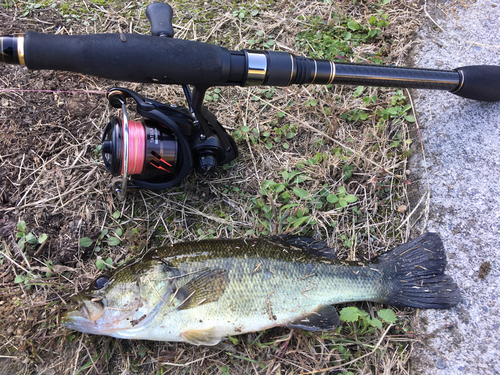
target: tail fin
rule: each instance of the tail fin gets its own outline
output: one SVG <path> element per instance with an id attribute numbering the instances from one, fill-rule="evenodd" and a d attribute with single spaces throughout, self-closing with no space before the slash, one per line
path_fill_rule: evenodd
<path id="1" fill-rule="evenodd" d="M 406 306 L 420 308 L 444 309 L 456 306 L 461 300 L 459 288 L 450 276 L 444 274 L 447 262 L 443 244 L 439 236 L 435 233 L 427 233 L 380 256 L 379 261 L 379 267 L 390 280 L 387 296 L 381 302 L 397 306 Z"/>

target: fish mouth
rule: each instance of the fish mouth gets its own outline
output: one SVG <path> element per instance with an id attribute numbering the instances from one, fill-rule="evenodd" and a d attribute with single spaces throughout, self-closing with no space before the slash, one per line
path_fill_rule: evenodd
<path id="1" fill-rule="evenodd" d="M 78 294 L 71 297 L 71 302 L 68 310 L 62 314 L 61 320 L 61 324 L 67 327 L 67 328 L 87 333 L 102 333 L 102 322 L 99 322 L 105 311 L 105 303 L 102 299 L 90 298 L 82 294 Z"/>

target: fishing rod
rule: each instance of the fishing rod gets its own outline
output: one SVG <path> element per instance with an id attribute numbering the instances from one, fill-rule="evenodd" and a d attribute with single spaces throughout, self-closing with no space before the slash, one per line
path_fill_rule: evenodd
<path id="1" fill-rule="evenodd" d="M 338 62 L 295 56 L 286 52 L 255 50 L 232 51 L 220 46 L 194 41 L 175 39 L 172 24 L 172 8 L 166 3 L 154 3 L 147 6 L 146 13 L 151 25 L 151 35 L 124 34 L 56 35 L 28 31 L 22 36 L 0 36 L 3 63 L 24 65 L 31 70 L 47 69 L 75 72 L 115 80 L 143 83 L 178 84 L 182 86 L 186 97 L 187 107 L 162 104 L 125 88 L 113 88 L 108 91 L 107 98 L 113 107 L 122 109 L 122 119 L 113 119 L 106 127 L 103 136 L 103 158 L 107 169 L 115 176 L 123 176 L 112 188 L 123 197 L 127 188 L 161 189 L 177 185 L 194 168 L 205 174 L 212 172 L 218 166 L 229 162 L 238 156 L 237 145 L 211 112 L 202 104 L 207 89 L 214 86 L 286 86 L 300 84 L 333 84 L 444 90 L 465 98 L 491 102 L 500 101 L 500 66 L 479 65 L 462 67 L 451 70 L 426 69 Z M 136 102 L 138 113 L 147 119 L 140 121 L 129 121 L 126 106 L 127 97 Z"/>

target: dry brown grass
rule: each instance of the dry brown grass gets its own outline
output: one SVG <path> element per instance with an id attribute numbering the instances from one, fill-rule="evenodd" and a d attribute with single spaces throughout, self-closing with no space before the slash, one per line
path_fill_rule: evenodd
<path id="1" fill-rule="evenodd" d="M 97 149 L 104 124 L 118 113 L 108 107 L 103 95 L 92 93 L 117 85 L 126 86 L 156 100 L 183 104 L 182 90 L 172 87 L 111 82 L 81 75 L 58 72 L 29 72 L 21 67 L 1 66 L 0 88 L 77 91 L 72 93 L 0 91 L 0 251 L 0 304 L 0 373 L 87 374 L 167 373 L 172 374 L 280 374 L 353 372 L 358 373 L 407 373 L 412 336 L 395 332 L 393 326 L 359 338 L 348 326 L 342 332 L 317 335 L 285 329 L 242 335 L 233 353 L 181 344 L 120 340 L 69 332 L 57 323 L 70 295 L 97 276 L 96 259 L 111 257 L 116 264 L 144 248 L 210 236 L 223 238 L 301 232 L 327 241 L 343 258 L 367 259 L 408 239 L 410 229 L 408 217 L 414 211 L 406 189 L 412 178 L 403 153 L 410 145 L 391 146 L 399 133 L 403 141 L 411 138 L 412 125 L 402 120 L 381 123 L 371 114 L 366 121 L 345 121 L 340 115 L 361 108 L 370 114 L 388 107 L 395 90 L 366 88 L 363 96 L 353 98 L 353 87 L 301 86 L 275 89 L 270 96 L 268 88 L 221 88 L 219 101 L 207 103 L 223 125 L 232 133 L 247 125 L 251 131 L 238 140 L 240 156 L 233 165 L 208 178 L 191 173 L 180 187 L 166 191 L 138 191 L 121 203 L 109 190 L 110 175 L 104 169 Z M 262 31 L 264 36 L 273 35 L 276 49 L 300 55 L 295 38 L 299 32 L 311 28 L 309 16 L 315 15 L 330 23 L 333 12 L 363 22 L 376 12 L 373 1 L 331 1 L 331 5 L 317 1 L 260 1 L 258 16 L 239 19 L 232 12 L 248 6 L 223 0 L 216 2 L 173 2 L 176 37 L 221 44 L 230 49 L 250 48 L 248 41 Z M 88 0 L 75 3 L 71 23 L 50 7 L 33 8 L 34 1 L 8 2 L 0 10 L 1 34 L 20 33 L 30 28 L 51 33 L 150 32 L 143 7 L 134 1 L 98 5 Z M 365 59 L 385 47 L 385 62 L 403 66 L 417 22 L 416 3 L 394 0 L 381 9 L 391 20 L 377 42 L 356 46 L 354 59 Z M 262 195 L 259 191 L 264 181 L 284 182 L 280 171 L 300 168 L 307 179 L 299 185 L 312 195 L 322 189 L 336 193 L 341 185 L 359 201 L 343 211 L 327 204 L 318 205 L 292 196 L 293 209 L 284 210 L 278 195 Z M 104 228 L 113 233 L 118 227 L 124 231 L 121 246 L 102 246 L 101 252 L 79 246 L 79 239 L 86 236 L 96 240 Z M 16 223 L 25 219 L 28 232 L 48 235 L 47 243 L 20 251 L 16 243 Z M 277 141 L 269 151 L 263 133 L 290 124 L 297 130 L 286 149 Z M 298 208 L 309 209 L 310 223 L 295 228 L 279 215 L 296 216 Z M 32 274 L 29 284 L 14 283 L 16 275 Z M 47 262 L 64 266 L 47 275 Z M 267 213 L 255 206 L 258 198 L 271 209 Z M 361 97 L 375 95 L 377 100 L 366 106 Z M 345 179 L 345 164 L 353 167 L 353 177 Z M 319 154 L 323 159 L 312 166 L 305 163 Z M 359 305 L 373 314 L 379 306 Z M 398 312 L 402 323 L 408 322 L 406 311 Z M 350 350 L 350 355 L 342 356 L 340 345 Z M 318 102 L 315 106 L 306 106 L 310 98 Z"/>

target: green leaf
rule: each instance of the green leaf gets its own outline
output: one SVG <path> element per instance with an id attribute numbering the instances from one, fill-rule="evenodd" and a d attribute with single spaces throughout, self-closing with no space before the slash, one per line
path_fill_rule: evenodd
<path id="1" fill-rule="evenodd" d="M 115 230 L 115 234 L 119 237 L 121 237 L 123 233 L 122 229 L 119 228 Z"/>
<path id="2" fill-rule="evenodd" d="M 111 266 L 113 265 L 113 261 L 111 257 L 108 257 L 106 260 L 106 264 L 110 266 Z"/>
<path id="3" fill-rule="evenodd" d="M 20 239 L 17 244 L 19 245 L 17 246 L 21 249 L 19 250 L 23 250 L 25 246 L 25 242 L 26 242 L 24 237 Z"/>
<path id="4" fill-rule="evenodd" d="M 105 237 L 104 236 L 108 234 L 108 229 L 103 229 L 101 233 L 98 238 L 100 240 L 101 240 Z"/>
<path id="5" fill-rule="evenodd" d="M 276 193 L 280 193 L 280 192 L 284 191 L 286 186 L 283 184 L 277 184 L 273 189 Z"/>
<path id="6" fill-rule="evenodd" d="M 293 190 L 294 194 L 298 196 L 298 197 L 302 199 L 307 197 L 310 194 L 307 191 L 301 188 L 295 187 Z"/>
<path id="7" fill-rule="evenodd" d="M 118 219 L 121 215 L 122 214 L 118 211 L 115 211 L 112 215 L 112 216 L 114 219 Z"/>
<path id="8" fill-rule="evenodd" d="M 286 203 L 290 198 L 291 196 L 289 192 L 288 191 L 284 191 L 281 195 L 281 197 L 282 201 Z"/>
<path id="9" fill-rule="evenodd" d="M 121 242 L 121 240 L 119 238 L 115 237 L 109 237 L 109 239 L 107 241 L 108 245 L 112 246 L 116 246 L 120 244 Z"/>
<path id="10" fill-rule="evenodd" d="M 80 246 L 86 248 L 91 246 L 93 241 L 90 238 L 86 237 L 82 237 L 79 242 Z"/>
<path id="11" fill-rule="evenodd" d="M 372 25 L 376 23 L 377 21 L 376 17 L 375 16 L 371 16 L 369 19 L 370 26 L 371 25 Z"/>
<path id="12" fill-rule="evenodd" d="M 353 203 L 357 201 L 357 197 L 351 194 L 347 195 L 346 195 L 344 199 L 349 203 Z"/>
<path id="13" fill-rule="evenodd" d="M 355 31 L 360 29 L 360 28 L 359 24 L 355 21 L 352 20 L 348 22 L 347 25 L 351 30 Z"/>
<path id="14" fill-rule="evenodd" d="M 389 107 L 387 110 L 389 114 L 395 115 L 399 113 L 400 109 L 400 107 Z"/>
<path id="15" fill-rule="evenodd" d="M 293 221 L 293 223 L 292 223 L 295 228 L 299 227 L 301 225 L 306 222 L 310 219 L 310 216 L 303 216 Z"/>
<path id="16" fill-rule="evenodd" d="M 371 319 L 368 319 L 369 322 L 371 326 L 377 328 L 381 329 L 382 327 L 382 322 L 379 320 L 375 318 Z"/>
<path id="17" fill-rule="evenodd" d="M 107 265 L 106 264 L 102 259 L 98 259 L 96 262 L 96 267 L 101 270 L 103 270 L 107 269 Z"/>
<path id="18" fill-rule="evenodd" d="M 335 203 L 339 200 L 337 196 L 334 194 L 329 194 L 327 197 L 327 201 L 330 203 L 334 204 Z"/>
<path id="19" fill-rule="evenodd" d="M 239 342 L 240 341 L 236 338 L 231 336 L 228 336 L 229 340 L 231 341 L 233 345 L 237 345 Z M 226 368 L 227 370 L 227 367 Z"/>
<path id="20" fill-rule="evenodd" d="M 298 175 L 293 179 L 292 183 L 296 184 L 301 183 L 305 181 L 310 179 L 307 175 L 301 174 L 299 175 Z"/>
<path id="21" fill-rule="evenodd" d="M 26 229 L 26 225 L 25 221 L 19 221 L 17 224 L 17 229 L 21 232 L 25 233 Z"/>
<path id="22" fill-rule="evenodd" d="M 26 242 L 30 243 L 31 244 L 37 244 L 38 242 L 38 240 L 35 235 L 32 234 L 34 233 L 28 233 L 25 238 Z"/>
<path id="23" fill-rule="evenodd" d="M 406 121 L 411 122 L 409 123 L 414 123 L 415 121 L 415 117 L 411 115 L 407 115 L 409 116 L 405 116 Z"/>
<path id="24" fill-rule="evenodd" d="M 23 283 L 25 280 L 25 276 L 23 275 L 17 275 L 14 280 L 14 283 L 19 284 L 19 283 Z"/>
<path id="25" fill-rule="evenodd" d="M 277 183 L 272 180 L 266 180 L 262 182 L 261 186 L 261 190 L 266 191 L 272 189 L 276 184 Z"/>
<path id="26" fill-rule="evenodd" d="M 390 309 L 385 309 L 378 311 L 378 316 L 384 321 L 390 323 L 396 323 L 397 321 L 397 317 L 394 312 Z"/>
<path id="27" fill-rule="evenodd" d="M 364 86 L 358 86 L 358 87 L 355 92 L 354 91 L 353 97 L 357 97 L 361 95 L 364 89 Z"/>
<path id="28" fill-rule="evenodd" d="M 43 233 L 38 239 L 38 243 L 41 244 L 45 242 L 47 240 L 48 236 L 46 233 Z"/>
<path id="29" fill-rule="evenodd" d="M 347 207 L 348 203 L 347 202 L 344 198 L 341 198 L 339 201 L 339 205 L 344 208 Z"/>
<path id="30" fill-rule="evenodd" d="M 262 208 L 262 209 L 265 213 L 269 213 L 272 209 L 271 206 L 267 205 L 264 205 Z"/>
<path id="31" fill-rule="evenodd" d="M 347 322 L 356 322 L 358 319 L 360 310 L 356 307 L 350 306 L 352 307 L 346 307 L 341 310 L 340 316 L 340 320 Z"/>

